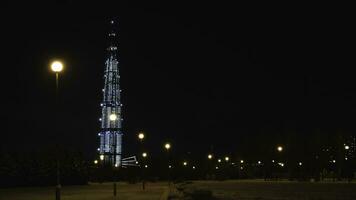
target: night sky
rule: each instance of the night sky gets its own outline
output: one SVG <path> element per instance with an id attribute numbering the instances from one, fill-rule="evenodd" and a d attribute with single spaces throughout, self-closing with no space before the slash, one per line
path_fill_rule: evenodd
<path id="1" fill-rule="evenodd" d="M 125 2 L 93 4 L 68 1 L 50 1 L 45 4 L 4 4 L 2 15 L 2 44 L 1 78 L 2 126 L 0 145 L 5 149 L 24 150 L 35 150 L 52 146 L 54 140 L 59 141 L 63 146 L 81 151 L 88 155 L 94 155 L 98 144 L 100 105 L 102 99 L 103 75 L 107 44 L 108 22 L 112 16 L 119 19 L 121 81 L 124 124 L 124 153 L 130 154 L 137 149 L 136 133 L 143 130 L 147 135 L 147 145 L 154 151 L 159 151 L 165 141 L 171 141 L 176 152 L 195 151 L 207 152 L 212 146 L 219 151 L 233 151 L 241 139 L 257 133 L 284 132 L 288 130 L 296 130 L 301 134 L 314 127 L 329 130 L 340 128 L 353 131 L 356 118 L 356 89 L 354 49 L 349 37 L 353 35 L 348 12 L 338 12 L 337 8 L 324 8 L 320 6 L 310 6 L 306 9 L 287 5 L 282 10 L 270 4 L 268 8 L 263 5 L 188 4 L 130 3 Z M 55 76 L 49 70 L 49 62 L 55 58 L 63 59 L 66 68 L 60 78 L 60 100 L 58 112 L 55 108 Z M 56 112 L 60 121 L 57 135 L 53 128 Z"/>

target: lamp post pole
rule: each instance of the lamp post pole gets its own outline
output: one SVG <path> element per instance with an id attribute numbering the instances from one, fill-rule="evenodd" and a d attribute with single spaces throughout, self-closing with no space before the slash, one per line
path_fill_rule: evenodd
<path id="1" fill-rule="evenodd" d="M 146 156 L 147 156 L 147 153 L 142 153 L 142 158 L 141 163 L 142 163 L 141 167 L 142 183 L 142 189 L 145 190 L 145 176 L 144 169 L 145 171 L 144 166 L 145 162 L 142 161 L 144 161 Z M 140 152 L 143 152 L 143 139 L 145 138 L 145 134 L 142 132 L 141 131 L 138 135 L 138 138 L 140 142 Z"/>
<path id="2" fill-rule="evenodd" d="M 170 189 L 170 167 L 171 169 L 170 162 L 170 156 L 169 152 L 171 147 L 170 143 L 166 143 L 165 146 L 164 146 L 167 152 L 167 161 L 168 165 L 167 167 L 168 171 L 167 175 L 168 173 L 168 185 Z"/>
<path id="3" fill-rule="evenodd" d="M 63 69 L 63 64 L 59 61 L 53 61 L 51 64 L 51 70 L 55 73 L 56 79 L 56 89 L 55 100 L 56 104 L 55 106 L 56 113 L 56 117 L 55 124 L 56 122 L 55 128 L 58 136 L 58 114 L 59 96 L 59 74 Z M 60 200 L 61 198 L 61 192 L 60 175 L 60 171 L 59 152 L 59 146 L 58 141 L 57 139 L 56 150 L 57 148 L 56 157 L 56 178 L 57 180 L 55 196 L 56 196 L 56 200 Z"/>

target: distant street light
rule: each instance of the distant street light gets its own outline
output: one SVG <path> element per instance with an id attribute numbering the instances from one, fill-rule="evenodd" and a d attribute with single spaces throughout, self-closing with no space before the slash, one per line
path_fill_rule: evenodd
<path id="1" fill-rule="evenodd" d="M 94 160 L 94 164 L 98 164 L 98 160 Z"/>
<path id="2" fill-rule="evenodd" d="M 183 163 L 184 166 L 187 166 L 187 162 L 185 160 Z"/>
<path id="3" fill-rule="evenodd" d="M 213 158 L 212 154 L 208 154 L 208 159 L 212 159 Z"/>
<path id="4" fill-rule="evenodd" d="M 166 143 L 164 147 L 165 147 L 166 150 L 169 150 L 171 147 L 170 143 Z"/>
<path id="5" fill-rule="evenodd" d="M 219 164 L 221 161 L 221 159 L 218 159 Z"/>
<path id="6" fill-rule="evenodd" d="M 140 151 L 144 150 L 143 149 L 143 140 L 145 136 L 143 132 L 141 132 L 138 134 L 138 138 L 140 141 L 140 149 L 141 149 Z M 145 190 L 145 184 L 146 182 L 145 177 L 145 173 L 143 167 L 141 171 L 142 179 L 142 189 Z M 142 155 L 143 158 L 146 158 L 147 157 L 147 153 L 145 152 L 143 152 Z M 142 164 L 146 161 L 142 160 Z M 147 168 L 146 166 L 145 168 Z"/>
<path id="7" fill-rule="evenodd" d="M 283 151 L 283 147 L 282 146 L 278 146 L 277 149 L 278 152 L 282 152 Z"/>
<path id="8" fill-rule="evenodd" d="M 142 141 L 143 140 L 145 136 L 144 133 L 143 134 L 142 132 L 138 134 L 138 138 Z"/>
<path id="9" fill-rule="evenodd" d="M 298 166 L 302 166 L 302 162 L 297 163 L 300 165 Z"/>
<path id="10" fill-rule="evenodd" d="M 344 150 L 349 150 L 350 147 L 347 145 L 346 144 L 344 148 L 346 149 Z"/>
<path id="11" fill-rule="evenodd" d="M 229 157 L 227 155 L 225 158 L 225 161 L 229 162 L 227 161 L 229 161 Z"/>
<path id="12" fill-rule="evenodd" d="M 170 158 L 169 151 L 171 147 L 170 143 L 165 143 L 164 147 L 167 151 L 167 162 L 168 168 L 167 172 L 168 184 L 170 190 L 171 187 L 170 180 L 170 178 L 171 180 L 170 175 L 171 177 L 170 172 L 171 167 L 170 162 Z"/>
<path id="13" fill-rule="evenodd" d="M 244 162 L 244 160 L 240 160 L 240 163 L 243 164 Z"/>

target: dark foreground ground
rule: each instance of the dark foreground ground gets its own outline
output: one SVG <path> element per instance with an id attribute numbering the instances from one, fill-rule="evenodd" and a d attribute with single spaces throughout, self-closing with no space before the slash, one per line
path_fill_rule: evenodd
<path id="1" fill-rule="evenodd" d="M 356 200 L 356 183 L 342 183 L 338 182 L 334 183 L 316 183 L 300 182 L 278 181 L 248 180 L 242 181 L 231 180 L 227 181 L 194 181 L 184 185 L 186 190 L 195 190 L 200 189 L 207 190 L 211 190 L 215 199 L 235 200 Z M 167 182 L 159 183 L 148 183 L 144 192 L 140 183 L 136 184 L 118 183 L 118 199 L 123 200 L 164 200 L 168 195 L 168 191 Z M 112 183 L 104 183 L 102 184 L 95 183 L 85 186 L 64 186 L 62 189 L 62 200 L 110 200 L 114 199 L 113 194 Z M 54 200 L 54 187 L 24 187 L 20 188 L 0 189 L 0 200 L 26 200 L 30 199 L 39 200 Z M 172 187 L 170 191 L 178 195 L 176 199 L 188 199 L 181 196 L 182 192 L 178 193 Z"/>
<path id="2" fill-rule="evenodd" d="M 233 180 L 229 181 L 195 181 L 191 184 L 187 184 L 185 187 L 189 189 L 200 189 L 211 190 L 217 199 L 253 200 L 356 200 L 356 183 L 327 182 L 319 183 L 300 182 L 280 181 L 272 181 L 254 180 L 238 181 Z"/>
<path id="3" fill-rule="evenodd" d="M 148 183 L 144 192 L 141 184 L 133 184 L 119 183 L 117 186 L 118 191 L 117 198 L 113 197 L 113 183 L 105 183 L 101 184 L 95 183 L 83 186 L 66 186 L 62 187 L 62 196 L 61 200 L 110 200 L 114 199 L 127 200 L 155 200 L 166 199 L 163 197 L 168 196 L 167 183 Z M 0 200 L 55 200 L 54 191 L 54 187 L 34 187 L 32 188 L 24 187 L 22 188 L 0 189 Z"/>

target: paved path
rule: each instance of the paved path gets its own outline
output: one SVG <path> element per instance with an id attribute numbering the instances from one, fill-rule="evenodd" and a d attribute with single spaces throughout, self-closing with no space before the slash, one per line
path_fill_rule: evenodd
<path id="1" fill-rule="evenodd" d="M 325 182 L 317 183 L 301 182 L 279 181 L 248 180 L 244 181 L 233 180 L 229 181 L 194 181 L 193 184 L 188 185 L 188 187 L 205 189 L 213 191 L 214 196 L 224 199 L 233 199 L 246 200 L 257 199 L 266 200 L 264 199 L 273 200 L 300 200 L 313 199 L 320 200 L 318 199 L 327 200 L 356 200 L 356 183 L 334 182 L 336 183 Z"/>

